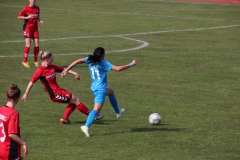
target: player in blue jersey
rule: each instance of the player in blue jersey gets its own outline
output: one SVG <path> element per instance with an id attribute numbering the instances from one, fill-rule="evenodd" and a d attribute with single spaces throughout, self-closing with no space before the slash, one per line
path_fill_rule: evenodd
<path id="1" fill-rule="evenodd" d="M 136 60 L 134 60 L 129 64 L 120 66 L 116 66 L 104 59 L 105 55 L 105 49 L 101 47 L 97 47 L 94 52 L 93 55 L 89 55 L 88 57 L 76 60 L 67 67 L 61 74 L 63 78 L 71 68 L 78 64 L 85 63 L 87 63 L 91 79 L 92 80 L 91 89 L 95 97 L 94 102 L 94 107 L 92 111 L 90 113 L 88 117 L 84 126 L 81 126 L 81 129 L 87 137 L 90 137 L 89 130 L 90 125 L 92 124 L 95 118 L 100 112 L 105 100 L 105 98 L 107 95 L 112 106 L 115 111 L 117 118 L 121 117 L 122 113 L 126 110 L 124 108 L 120 110 L 119 110 L 117 101 L 114 92 L 114 90 L 108 87 L 107 84 L 107 72 L 111 70 L 117 71 L 121 71 L 127 69 L 136 65 Z"/>

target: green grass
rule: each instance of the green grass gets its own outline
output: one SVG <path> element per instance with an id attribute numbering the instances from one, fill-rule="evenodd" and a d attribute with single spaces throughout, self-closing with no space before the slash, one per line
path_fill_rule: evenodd
<path id="1" fill-rule="evenodd" d="M 143 160 L 167 159 L 196 160 L 209 159 L 213 160 L 240 159 L 240 150 L 239 146 L 240 136 L 240 96 L 239 79 L 240 67 L 239 63 L 240 39 L 240 6 L 202 3 L 193 3 L 155 0 L 151 1 L 143 0 L 69 1 L 65 0 L 53 1 L 42 0 L 37 2 L 41 9 L 41 18 L 46 24 L 39 26 L 40 34 L 40 50 L 50 50 L 54 55 L 54 64 L 66 67 L 73 61 L 93 52 L 96 47 L 101 46 L 107 50 L 106 59 L 116 65 L 128 64 L 133 59 L 137 59 L 137 66 L 119 73 L 113 71 L 108 74 L 109 86 L 114 89 L 120 108 L 125 107 L 127 112 L 118 120 L 107 99 L 102 111 L 105 116 L 103 120 L 94 122 L 90 130 L 91 138 L 85 138 L 79 127 L 85 123 L 86 117 L 76 110 L 71 116 L 72 125 L 61 125 L 59 121 L 67 105 L 51 102 L 43 89 L 40 82 L 35 83 L 31 91 L 27 102 L 19 102 L 17 109 L 20 113 L 21 129 L 22 138 L 26 141 L 29 147 L 29 155 L 25 160 L 56 160 L 60 159 L 69 160 L 89 159 L 106 160 L 120 159 Z M 21 8 L 29 2 L 22 0 L 18 1 L 9 0 L 0 2 L 0 68 L 0 85 L 1 105 L 5 104 L 5 93 L 11 83 L 17 83 L 24 92 L 35 68 L 26 69 L 21 65 L 23 48 L 25 44 L 21 34 L 22 22 L 16 18 Z M 58 74 L 58 82 L 60 86 L 71 91 L 77 96 L 92 110 L 93 104 L 93 96 L 90 90 L 90 79 L 86 65 L 78 65 L 73 69 L 81 74 L 81 80 L 77 82 L 72 75 L 62 79 Z M 160 125 L 153 126 L 148 123 L 148 116 L 153 112 L 157 112 L 163 117 Z M 150 44 L 145 47 L 133 50 L 130 49 L 142 46 L 144 42 Z M 33 61 L 32 47 L 28 62 Z"/>

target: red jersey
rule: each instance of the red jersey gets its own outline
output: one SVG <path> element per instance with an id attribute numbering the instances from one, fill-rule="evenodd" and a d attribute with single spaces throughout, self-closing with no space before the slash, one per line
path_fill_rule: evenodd
<path id="1" fill-rule="evenodd" d="M 24 21 L 23 27 L 23 31 L 27 30 L 28 31 L 38 31 L 38 20 L 40 13 L 40 9 L 39 7 L 35 5 L 34 7 L 31 7 L 28 5 L 24 7 L 18 15 L 18 16 L 22 16 L 26 17 L 31 14 L 32 14 L 34 18 L 26 19 Z"/>
<path id="2" fill-rule="evenodd" d="M 19 113 L 14 108 L 6 106 L 2 106 L 0 109 L 0 160 L 12 160 L 17 158 L 21 158 L 20 154 L 21 152 L 21 145 L 16 142 L 9 137 L 8 135 L 11 134 L 15 134 L 19 136 L 20 137 L 19 117 Z"/>
<path id="3" fill-rule="evenodd" d="M 45 90 L 49 95 L 49 96 L 51 99 L 55 97 L 55 94 L 53 94 L 59 90 L 62 90 L 57 83 L 56 78 L 56 72 L 62 72 L 64 68 L 59 66 L 51 65 L 47 66 L 49 67 L 40 66 L 35 72 L 31 78 L 30 82 L 35 83 L 39 78 Z"/>

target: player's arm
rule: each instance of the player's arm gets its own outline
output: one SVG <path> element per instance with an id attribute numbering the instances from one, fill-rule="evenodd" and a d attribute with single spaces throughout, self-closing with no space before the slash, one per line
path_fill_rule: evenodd
<path id="1" fill-rule="evenodd" d="M 14 134 L 9 134 L 8 136 L 13 140 L 18 143 L 22 145 L 23 147 L 24 152 L 24 156 L 27 156 L 28 154 L 28 149 L 26 144 L 27 143 L 23 141 L 18 135 Z"/>
<path id="2" fill-rule="evenodd" d="M 44 23 L 45 22 L 41 20 L 40 15 L 40 7 L 38 13 L 39 14 L 38 19 L 39 23 L 43 25 Z"/>
<path id="3" fill-rule="evenodd" d="M 76 60 L 73 62 L 66 68 L 62 71 L 61 76 L 63 77 L 68 73 L 72 74 L 69 72 L 71 68 L 72 68 L 76 65 L 78 64 L 85 63 L 84 58 L 83 58 Z"/>
<path id="4" fill-rule="evenodd" d="M 18 19 L 29 19 L 34 18 L 33 14 L 31 14 L 27 16 L 18 16 Z"/>
<path id="5" fill-rule="evenodd" d="M 136 60 L 134 60 L 129 64 L 128 64 L 120 66 L 112 66 L 112 70 L 117 71 L 122 71 L 131 67 L 135 66 L 136 64 Z"/>
<path id="6" fill-rule="evenodd" d="M 66 73 L 74 75 L 76 79 L 80 80 L 80 75 L 78 73 L 71 70 L 70 70 Z"/>
<path id="7" fill-rule="evenodd" d="M 38 21 L 41 22 L 39 23 L 43 25 L 44 23 L 45 22 L 41 20 L 40 17 L 38 17 Z"/>
<path id="8" fill-rule="evenodd" d="M 23 96 L 22 99 L 25 103 L 28 98 L 28 95 L 33 85 L 33 82 L 30 81 Z"/>

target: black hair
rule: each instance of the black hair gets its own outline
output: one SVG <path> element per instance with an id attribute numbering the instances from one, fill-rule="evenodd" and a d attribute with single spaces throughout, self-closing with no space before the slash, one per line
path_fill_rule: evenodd
<path id="1" fill-rule="evenodd" d="M 99 64 L 97 63 L 101 62 L 102 55 L 106 54 L 105 53 L 105 52 L 104 48 L 100 47 L 97 47 L 94 51 L 93 55 L 89 55 L 88 58 L 89 64 L 94 65 Z"/>

